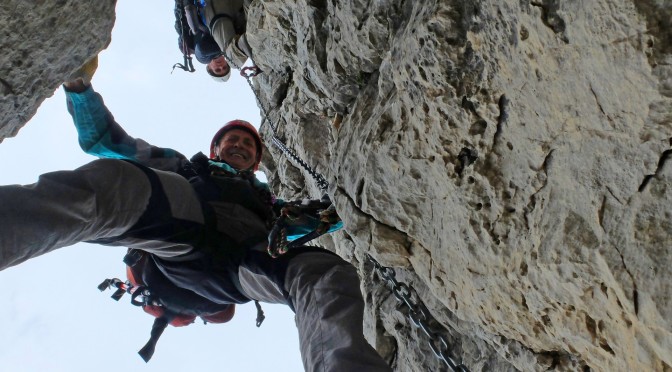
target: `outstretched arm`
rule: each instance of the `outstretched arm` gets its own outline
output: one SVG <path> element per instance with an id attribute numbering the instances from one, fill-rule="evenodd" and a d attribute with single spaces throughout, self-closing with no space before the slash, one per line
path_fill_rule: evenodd
<path id="1" fill-rule="evenodd" d="M 153 146 L 141 139 L 137 139 L 128 135 L 116 121 L 104 104 L 102 97 L 80 79 L 64 83 L 68 109 L 73 118 L 78 134 L 80 146 L 86 153 L 103 158 L 113 158 L 130 160 L 157 169 L 172 171 L 179 170 L 187 159 L 181 154 L 171 149 Z"/>

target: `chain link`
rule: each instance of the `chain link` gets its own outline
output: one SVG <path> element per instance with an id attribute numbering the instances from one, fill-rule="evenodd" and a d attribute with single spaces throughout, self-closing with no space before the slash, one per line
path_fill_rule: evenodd
<path id="1" fill-rule="evenodd" d="M 429 337 L 429 345 L 435 356 L 454 372 L 470 372 L 464 364 L 458 364 L 448 355 L 449 349 L 449 344 L 446 337 L 433 330 L 430 325 L 431 321 L 436 321 L 426 309 L 422 303 L 417 303 L 413 300 L 412 295 L 411 287 L 406 284 L 397 280 L 395 271 L 392 268 L 383 266 L 370 255 L 367 255 L 368 260 L 373 264 L 376 271 L 381 278 L 386 281 L 396 299 L 401 303 L 405 304 L 409 311 L 409 317 L 412 323 Z"/>

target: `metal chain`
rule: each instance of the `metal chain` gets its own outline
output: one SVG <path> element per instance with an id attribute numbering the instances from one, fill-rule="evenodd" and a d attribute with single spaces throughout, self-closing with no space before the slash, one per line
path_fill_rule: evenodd
<path id="1" fill-rule="evenodd" d="M 396 299 L 407 307 L 409 311 L 409 318 L 416 328 L 420 328 L 429 338 L 429 345 L 435 356 L 454 372 L 470 372 L 464 364 L 458 364 L 448 355 L 449 349 L 449 344 L 445 336 L 433 330 L 429 323 L 432 321 L 436 321 L 423 304 L 415 302 L 412 298 L 412 293 L 411 288 L 406 283 L 400 282 L 396 279 L 396 273 L 392 268 L 383 266 L 376 260 L 372 256 L 367 254 L 368 260 L 373 264 L 376 271 L 381 278 L 386 281 Z"/>
<path id="2" fill-rule="evenodd" d="M 300 157 L 293 151 L 287 147 L 277 135 L 277 124 L 274 124 L 256 91 L 250 79 L 260 73 L 257 71 L 249 74 L 235 63 L 225 54 L 223 54 L 229 64 L 240 70 L 240 74 L 245 78 L 253 93 L 259 107 L 261 108 L 263 115 L 262 121 L 259 127 L 261 128 L 265 121 L 269 122 L 272 134 L 272 143 L 277 147 L 291 160 L 297 165 L 307 171 L 316 182 L 319 188 L 326 193 L 330 184 L 328 182 L 323 176 L 310 166 Z M 256 68 L 256 65 L 250 56 L 252 63 Z"/>

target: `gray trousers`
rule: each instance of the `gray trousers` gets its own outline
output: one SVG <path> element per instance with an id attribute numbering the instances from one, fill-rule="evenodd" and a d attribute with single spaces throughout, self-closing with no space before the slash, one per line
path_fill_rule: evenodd
<path id="1" fill-rule="evenodd" d="M 360 371 L 373 372 L 392 371 L 363 336 L 363 320 L 364 302 L 360 291 L 358 274 L 353 266 L 339 257 L 328 253 L 320 252 L 305 252 L 290 259 L 284 281 L 284 288 L 294 306 L 296 314 L 295 320 L 298 329 L 302 360 L 306 371 L 326 371 L 339 372 Z M 287 304 L 280 287 L 266 276 L 254 272 L 241 265 L 239 276 L 243 289 L 248 296 L 264 302 Z"/>
<path id="2" fill-rule="evenodd" d="M 204 10 L 205 18 L 213 38 L 220 48 L 231 61 L 238 67 L 242 67 L 245 63 L 248 57 L 252 58 L 251 48 L 247 42 L 246 35 L 236 35 L 234 22 L 245 22 L 245 17 L 243 11 L 243 0 L 208 0 Z M 213 24 L 212 21 L 217 15 L 226 15 L 227 17 L 218 18 Z"/>
<path id="3" fill-rule="evenodd" d="M 49 173 L 40 176 L 37 183 L 29 185 L 12 185 L 0 187 L 0 270 L 59 248 L 90 240 L 119 236 L 135 224 L 144 212 L 151 195 L 151 187 L 146 175 L 137 167 L 122 160 L 102 159 L 91 162 L 73 171 L 61 171 Z M 176 217 L 203 223 L 203 217 L 198 199 L 189 183 L 179 175 L 171 172 L 156 171 L 169 200 L 175 201 L 170 210 Z M 173 257 L 188 252 L 191 248 L 187 246 L 148 241 L 127 241 L 118 245 L 142 249 L 162 257 Z"/>
<path id="4" fill-rule="evenodd" d="M 135 224 L 145 211 L 152 193 L 150 183 L 145 173 L 133 164 L 119 160 L 102 159 L 94 161 L 73 171 L 60 171 L 42 175 L 36 184 L 0 186 L 0 270 L 53 250 L 83 241 L 119 236 Z M 363 304 L 357 273 L 353 266 L 334 255 L 318 252 L 308 252 L 296 256 L 289 261 L 284 280 L 285 288 L 295 309 L 303 362 L 307 371 L 390 371 L 388 367 L 364 338 L 362 332 Z M 175 217 L 203 223 L 203 216 L 197 196 L 188 181 L 174 173 L 155 170 L 170 205 L 170 213 Z M 255 274 L 241 266 L 239 276 L 243 289 L 249 297 L 265 302 L 276 303 L 288 303 L 279 287 L 263 274 Z M 189 252 L 190 246 L 156 241 L 134 241 L 121 241 L 119 244 L 147 251 L 162 257 L 170 257 Z"/>

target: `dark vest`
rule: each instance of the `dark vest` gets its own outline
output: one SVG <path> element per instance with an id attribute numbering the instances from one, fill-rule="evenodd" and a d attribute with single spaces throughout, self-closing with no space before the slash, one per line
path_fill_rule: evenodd
<path id="1" fill-rule="evenodd" d="M 153 281 L 169 280 L 170 284 L 188 290 L 217 304 L 244 303 L 252 300 L 243 294 L 238 277 L 238 268 L 252 248 L 265 246 L 271 223 L 274 219 L 274 212 L 259 190 L 254 187 L 250 181 L 237 175 L 213 174 L 205 155 L 199 153 L 178 173 L 188 180 L 197 194 L 201 204 L 205 220 L 204 224 L 176 219 L 171 216 L 170 205 L 157 175 L 150 168 L 131 162 L 146 174 L 152 186 L 152 194 L 145 213 L 133 227 L 118 237 L 101 239 L 91 242 L 112 245 L 123 239 L 152 240 L 186 244 L 194 248 L 192 253 L 168 259 L 150 255 L 161 276 Z"/>

